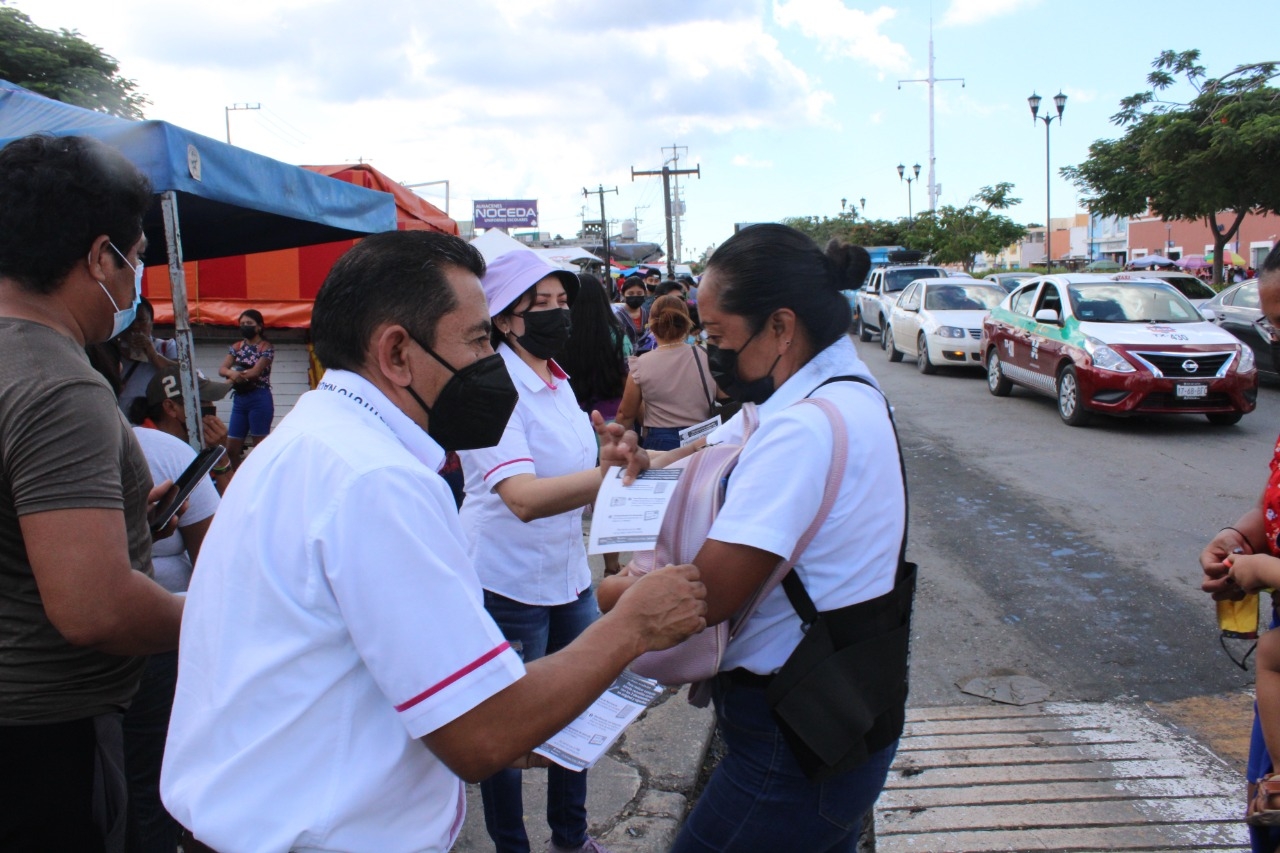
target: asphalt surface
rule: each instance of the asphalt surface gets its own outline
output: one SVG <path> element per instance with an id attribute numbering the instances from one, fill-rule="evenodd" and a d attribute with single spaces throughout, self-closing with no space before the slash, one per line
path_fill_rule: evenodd
<path id="1" fill-rule="evenodd" d="M 890 364 L 874 342 L 857 345 L 894 405 L 907 460 L 912 508 L 911 553 L 922 568 L 913 653 L 913 704 L 945 704 L 958 698 L 955 681 L 970 676 L 1017 671 L 1045 682 L 1059 699 L 1169 701 L 1246 689 L 1253 679 L 1230 664 L 1220 649 L 1212 604 L 1199 590 L 1198 552 L 1204 541 L 1254 503 L 1265 481 L 1280 412 L 1280 393 L 1273 387 L 1262 388 L 1260 408 L 1235 427 L 1214 427 L 1199 415 L 1097 420 L 1097 426 L 1073 429 L 1061 423 L 1052 400 L 1017 391 L 1009 399 L 990 396 L 980 371 L 953 370 L 923 377 L 909 364 Z"/>

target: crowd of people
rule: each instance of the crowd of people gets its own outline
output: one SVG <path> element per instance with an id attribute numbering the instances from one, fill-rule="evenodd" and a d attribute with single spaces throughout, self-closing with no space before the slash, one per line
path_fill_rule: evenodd
<path id="1" fill-rule="evenodd" d="M 751 609 L 708 687 L 728 749 L 675 842 L 676 851 L 852 850 L 893 759 L 905 712 L 907 626 L 914 576 L 905 560 L 907 488 L 889 407 L 847 335 L 851 312 L 842 292 L 867 274 L 867 252 L 835 243 L 825 250 L 787 226 L 757 225 L 725 241 L 697 283 L 642 273 L 617 284 L 556 269 L 522 248 L 489 260 L 458 237 L 416 230 L 367 236 L 335 263 L 314 301 L 311 337 L 324 374 L 273 430 L 272 348 L 262 313 L 247 309 L 215 379 L 182 376 L 173 345 L 154 336 L 152 307 L 141 299 L 145 217 L 154 200 L 148 180 L 116 150 L 87 138 L 35 135 L 0 149 L 0 438 L 0 748 L 4 757 L 0 849 L 43 851 L 447 851 L 459 834 L 467 781 L 480 782 L 486 827 L 498 851 L 529 850 L 520 771 L 545 766 L 551 852 L 605 850 L 587 831 L 588 774 L 552 764 L 532 751 L 596 700 L 634 659 L 729 620 L 780 565 L 791 573 Z M 717 516 L 692 562 L 593 583 L 583 545 L 583 515 L 612 467 L 633 479 L 646 469 L 687 463 L 711 444 L 741 448 Z M 837 671 L 798 695 L 801 709 L 859 707 L 840 721 L 840 747 L 813 763 L 811 722 L 772 711 L 787 672 L 812 662 Z M 226 449 L 171 522 L 152 516 L 196 454 L 193 444 Z M 461 508 L 440 470 L 456 453 L 466 485 Z M 197 394 L 200 436 L 189 434 L 183 384 Z M 230 424 L 217 417 L 216 402 L 232 394 Z M 831 458 L 848 460 L 823 492 Z"/>
<path id="2" fill-rule="evenodd" d="M 616 281 L 560 270 L 521 248 L 488 260 L 460 238 L 421 231 L 373 234 L 337 260 L 315 300 L 311 334 L 325 374 L 273 430 L 272 347 L 262 313 L 247 309 L 215 379 L 195 375 L 200 436 L 190 436 L 176 345 L 155 335 L 153 307 L 140 294 L 151 186 L 116 150 L 86 138 L 31 136 L 0 149 L 0 409 L 0 751 L 4 756 L 0 849 L 148 853 L 270 851 L 447 851 L 460 831 L 466 780 L 480 783 L 485 826 L 498 852 L 530 850 L 521 771 L 546 767 L 549 851 L 605 851 L 588 833 L 588 774 L 549 762 L 532 751 L 600 696 L 633 660 L 747 612 L 708 687 L 726 750 L 675 841 L 675 851 L 852 850 L 895 756 L 905 710 L 906 631 L 892 616 L 910 608 L 915 572 L 906 559 L 907 485 L 890 409 L 847 334 L 851 310 L 842 292 L 867 275 L 867 252 L 834 242 L 825 249 L 785 225 L 754 225 L 722 243 L 698 282 L 640 268 Z M 605 579 L 594 585 L 583 543 L 583 519 L 612 466 L 633 478 L 646 469 L 686 463 L 712 445 L 741 447 L 705 538 L 691 562 L 633 575 L 607 554 Z M 1222 600 L 1280 586 L 1280 443 L 1259 504 L 1216 535 L 1201 554 L 1205 591 Z M 1257 852 L 1280 847 L 1280 630 L 1261 640 L 1248 815 Z M 820 633 L 833 649 L 815 662 L 840 676 L 808 685 L 801 707 L 859 707 L 837 753 L 815 766 L 813 731 L 779 710 L 779 692 Z M 151 513 L 196 455 L 193 444 L 226 449 L 175 519 L 156 529 Z M 1262 312 L 1280 325 L 1280 248 L 1258 270 Z M 455 454 L 464 482 L 461 505 L 440 473 Z M 778 565 L 791 561 L 790 579 L 753 601 Z M 846 465 L 823 492 L 833 457 Z M 231 394 L 229 424 L 214 408 Z"/>

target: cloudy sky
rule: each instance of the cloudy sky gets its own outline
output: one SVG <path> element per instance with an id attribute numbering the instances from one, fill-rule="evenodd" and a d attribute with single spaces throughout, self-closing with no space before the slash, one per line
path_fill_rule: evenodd
<path id="1" fill-rule="evenodd" d="M 886 5 L 847 0 L 399 0 L 226 0 L 201 4 L 164 0 L 9 0 L 42 27 L 74 29 L 112 55 L 152 102 L 146 113 L 222 140 L 226 137 L 229 105 L 258 102 L 262 109 L 229 113 L 232 142 L 293 164 L 367 162 L 405 184 L 449 179 L 451 214 L 469 220 L 473 199 L 538 199 L 543 230 L 571 237 L 584 217 L 598 218 L 598 199 L 581 191 L 604 184 L 609 219 L 638 219 L 640 239 L 664 241 L 661 179 L 631 177 L 630 170 L 660 169 L 677 146 L 679 168 L 701 167 L 701 178 L 684 181 L 683 254 L 692 258 L 732 233 L 733 223 L 839 213 L 842 199 L 865 199 L 868 217 L 906 216 L 909 194 L 895 167 L 922 164 L 921 180 L 910 189 L 915 210 L 927 207 L 928 86 L 898 81 L 927 77 L 931 16 L 938 78 L 965 78 L 936 85 L 936 165 L 941 204 L 963 204 L 982 186 L 1011 180 L 1023 202 L 1012 214 L 1021 222 L 1042 222 L 1045 208 L 1045 130 L 1032 122 L 1025 99 L 1035 90 L 1048 100 L 1060 90 L 1068 95 L 1064 124 L 1052 126 L 1052 216 L 1076 211 L 1076 192 L 1056 175 L 1060 166 L 1082 161 L 1092 140 L 1118 135 L 1109 121 L 1121 98 L 1142 89 L 1151 62 L 1161 50 L 1198 48 L 1211 75 L 1243 63 L 1280 59 L 1280 4 L 1273 0 L 1227 0 L 1214 6 L 1189 0 L 907 0 Z M 443 208 L 442 185 L 419 190 Z"/>

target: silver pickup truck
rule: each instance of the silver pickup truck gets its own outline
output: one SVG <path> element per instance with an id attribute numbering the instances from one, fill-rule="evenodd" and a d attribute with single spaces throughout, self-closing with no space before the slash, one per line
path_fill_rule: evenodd
<path id="1" fill-rule="evenodd" d="M 947 272 L 940 267 L 924 265 L 881 266 L 871 271 L 864 286 L 858 291 L 858 309 L 855 324 L 859 339 L 865 342 L 871 340 L 873 334 L 880 334 L 883 349 L 883 332 L 893 303 L 907 286 L 916 279 L 947 276 Z"/>

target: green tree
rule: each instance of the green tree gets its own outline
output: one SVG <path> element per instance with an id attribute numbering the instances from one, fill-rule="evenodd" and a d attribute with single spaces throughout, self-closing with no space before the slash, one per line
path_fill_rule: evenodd
<path id="1" fill-rule="evenodd" d="M 143 107 L 150 102 L 137 89 L 135 81 L 120 76 L 118 62 L 72 30 L 47 30 L 39 27 L 17 8 L 0 5 L 0 77 L 52 99 L 129 119 L 143 119 Z"/>
<path id="2" fill-rule="evenodd" d="M 795 228 L 811 237 L 815 242 L 824 247 L 830 239 L 837 238 L 849 243 L 864 246 L 904 245 L 910 230 L 907 220 L 874 220 L 860 219 L 850 212 L 846 211 L 833 218 L 812 216 L 783 218 L 782 224 Z"/>
<path id="3" fill-rule="evenodd" d="M 939 264 L 961 264 L 966 272 L 971 272 L 979 253 L 996 253 L 1023 238 L 1027 232 L 1025 227 L 992 210 L 972 203 L 963 207 L 943 206 L 935 211 L 926 211 L 917 216 L 906 242 L 909 247 L 929 252 L 932 262 Z M 1008 204 L 1016 204 L 1019 200 L 1013 199 Z"/>
<path id="4" fill-rule="evenodd" d="M 1207 78 L 1196 49 L 1183 52 L 1165 51 L 1155 60 L 1147 81 L 1151 89 L 1123 99 L 1112 123 L 1127 129 L 1121 138 L 1093 142 L 1088 159 L 1078 166 L 1064 168 L 1061 173 L 1082 191 L 1090 211 L 1104 215 L 1135 216 L 1149 209 L 1165 220 L 1204 219 L 1215 241 L 1214 281 L 1222 282 L 1222 255 L 1248 212 L 1280 212 L 1280 119 L 1280 90 L 1268 84 L 1278 75 L 1276 61 L 1239 66 L 1221 78 Z M 1187 102 L 1164 100 L 1162 96 L 1182 78 L 1196 94 Z"/>

